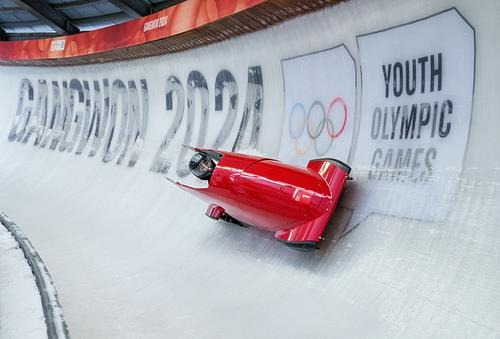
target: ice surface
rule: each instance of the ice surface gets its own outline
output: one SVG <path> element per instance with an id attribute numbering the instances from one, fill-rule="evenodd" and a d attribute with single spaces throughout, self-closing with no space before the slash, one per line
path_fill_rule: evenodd
<path id="1" fill-rule="evenodd" d="M 500 123 L 498 14 L 500 10 L 497 0 L 484 1 L 481 6 L 469 1 L 449 0 L 430 1 L 366 0 L 348 2 L 270 29 L 208 47 L 164 57 L 110 65 L 49 70 L 45 68 L 1 68 L 0 92 L 4 102 L 0 120 L 0 207 L 25 231 L 51 271 L 71 334 L 76 338 L 239 338 L 426 337 L 500 337 L 500 227 L 500 167 L 498 130 Z M 204 216 L 206 205 L 167 182 L 162 175 L 149 171 L 149 165 L 174 115 L 165 115 L 164 81 L 169 74 L 177 74 L 183 83 L 189 71 L 199 69 L 206 75 L 211 92 L 216 72 L 222 67 L 233 70 L 239 84 L 245 84 L 248 65 L 261 64 L 266 78 L 263 120 L 258 153 L 274 157 L 278 155 L 283 119 L 283 100 L 280 59 L 344 43 L 357 61 L 356 34 L 371 32 L 425 17 L 455 5 L 475 27 L 477 47 L 474 104 L 468 143 L 462 171 L 448 216 L 444 222 L 421 221 L 377 214 L 368 215 L 352 232 L 340 238 L 338 225 L 348 218 L 348 210 L 342 209 L 335 215 L 320 251 L 297 253 L 274 240 L 271 234 L 211 220 Z M 29 145 L 6 141 L 17 104 L 17 85 L 21 78 L 56 80 L 84 77 L 92 78 L 96 74 L 112 77 L 137 78 L 146 74 L 151 91 L 150 124 L 143 154 L 133 169 L 66 152 L 54 152 Z M 382 198 L 386 204 L 399 204 L 388 194 Z M 172 141 L 173 149 L 184 141 L 180 137 Z M 208 140 L 214 140 L 216 130 L 209 129 Z M 209 112 L 214 112 L 212 99 Z"/>

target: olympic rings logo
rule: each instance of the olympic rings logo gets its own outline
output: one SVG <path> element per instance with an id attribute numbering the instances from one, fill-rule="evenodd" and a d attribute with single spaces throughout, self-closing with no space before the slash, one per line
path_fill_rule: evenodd
<path id="1" fill-rule="evenodd" d="M 329 151 L 333 144 L 333 140 L 341 136 L 345 129 L 348 117 L 348 108 L 343 98 L 336 97 L 330 102 L 327 111 L 321 101 L 317 100 L 313 102 L 307 112 L 303 102 L 298 102 L 293 105 L 289 117 L 289 132 L 290 136 L 295 142 L 294 148 L 296 153 L 301 156 L 306 154 L 309 150 L 312 144 L 314 144 L 314 148 L 317 156 L 323 156 Z M 339 106 L 341 110 L 341 122 L 337 130 L 332 118 L 335 106 Z M 299 146 L 299 139 L 303 138 L 304 130 L 307 132 L 308 140 L 307 146 L 303 147 Z M 326 147 L 320 147 L 320 139 L 326 139 Z"/>

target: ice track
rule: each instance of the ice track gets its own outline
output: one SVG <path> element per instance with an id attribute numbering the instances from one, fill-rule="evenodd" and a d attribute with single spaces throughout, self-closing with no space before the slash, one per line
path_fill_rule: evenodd
<path id="1" fill-rule="evenodd" d="M 0 117 L 0 208 L 23 229 L 47 265 L 54 279 L 72 338 L 285 338 L 434 337 L 494 338 L 500 336 L 500 168 L 499 146 L 500 108 L 500 43 L 498 39 L 500 4 L 494 0 L 482 1 L 481 6 L 465 0 L 413 1 L 385 0 L 352 0 L 262 31 L 195 50 L 138 61 L 55 69 L 12 67 L 0 67 L 0 96 L 3 102 Z M 234 125 L 221 147 L 229 150 L 236 139 L 246 101 L 263 95 L 259 143 L 252 144 L 252 114 L 243 136 L 241 150 L 255 145 L 260 153 L 288 161 L 288 105 L 283 82 L 298 83 L 282 74 L 283 69 L 303 69 L 281 60 L 337 47 L 325 59 L 335 61 L 332 72 L 340 79 L 352 73 L 351 88 L 342 93 L 353 117 L 345 129 L 352 137 L 340 140 L 336 151 L 353 166 L 354 182 L 348 186 L 343 206 L 334 217 L 319 251 L 299 254 L 274 240 L 271 234 L 211 220 L 204 216 L 206 205 L 177 189 L 151 168 L 179 107 L 180 95 L 174 89 L 171 108 L 165 100 L 167 92 L 178 85 L 171 76 L 176 77 L 188 97 L 190 73 L 200 85 L 199 71 L 206 80 L 209 116 L 205 146 L 213 145 L 228 112 L 228 84 L 224 91 L 223 114 L 215 109 L 215 83 L 220 70 L 230 70 L 239 91 Z M 26 77 L 34 87 L 33 111 L 40 88 L 39 80 L 46 80 L 51 112 L 53 80 L 63 89 L 63 81 L 99 82 L 104 96 L 104 79 L 108 79 L 111 92 L 115 79 L 121 79 L 129 92 L 132 80 L 140 90 L 140 79 L 147 80 L 149 118 L 139 159 L 134 167 L 128 167 L 128 157 L 118 166 L 119 151 L 111 162 L 103 162 L 103 147 L 95 157 L 88 157 L 91 141 L 80 155 L 68 152 L 34 146 L 35 135 L 27 143 L 9 140 L 19 101 L 19 86 Z M 367 172 L 372 153 L 365 157 L 363 152 L 382 140 L 370 140 L 371 113 L 369 61 L 383 56 L 385 65 L 430 55 L 443 54 L 442 91 L 413 99 L 402 94 L 407 103 L 453 99 L 454 111 L 445 118 L 453 122 L 450 138 L 415 140 L 400 146 L 438 149 L 431 181 L 437 185 L 415 184 L 412 189 L 393 182 L 372 187 Z M 427 39 L 403 39 L 414 46 L 391 50 L 389 41 L 376 56 L 361 55 L 367 40 L 358 36 L 405 24 L 399 34 L 420 34 L 433 24 L 442 26 Z M 163 165 L 172 164 L 168 174 L 176 175 L 177 158 L 190 115 L 186 114 L 166 151 Z M 193 134 L 188 143 L 195 145 L 201 132 L 202 89 L 194 88 Z M 373 67 L 378 72 L 376 97 L 385 100 L 382 63 Z M 376 209 L 369 198 L 365 199 L 363 188 L 370 186 L 377 195 Z M 450 53 L 463 44 L 475 47 L 475 53 Z M 454 79 L 467 73 L 475 76 L 463 82 Z M 317 83 L 304 74 L 297 74 L 307 84 Z M 461 102 L 468 93 L 472 100 L 472 108 Z M 143 114 L 141 90 L 136 103 Z M 463 72 L 454 72 L 455 62 L 463 68 Z M 122 118 L 117 114 L 116 134 Z M 417 19 L 422 24 L 408 25 Z M 122 104 L 116 100 L 119 113 Z"/>

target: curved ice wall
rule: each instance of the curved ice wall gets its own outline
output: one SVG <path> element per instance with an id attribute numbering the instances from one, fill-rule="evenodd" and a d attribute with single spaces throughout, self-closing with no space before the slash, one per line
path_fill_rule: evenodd
<path id="1" fill-rule="evenodd" d="M 499 232 L 495 226 L 499 213 L 498 132 L 500 125 L 498 12 L 500 4 L 493 0 L 477 5 L 468 1 L 350 1 L 256 33 L 182 53 L 120 63 L 61 68 L 2 67 L 0 85 L 3 112 L 0 116 L 1 182 L 0 208 L 25 229 L 53 273 L 71 331 L 83 336 L 181 334 L 211 337 L 230 335 L 270 337 L 287 334 L 297 336 L 362 335 L 366 333 L 381 335 L 498 335 L 499 297 Z M 303 166 L 311 158 L 334 157 L 352 164 L 355 181 L 349 186 L 321 251 L 308 255 L 292 253 L 263 233 L 233 228 L 203 219 L 204 205 L 169 186 L 162 176 L 185 177 L 187 155 L 179 146 L 183 144 L 260 153 Z M 355 325 L 360 321 L 367 323 L 366 330 Z"/>

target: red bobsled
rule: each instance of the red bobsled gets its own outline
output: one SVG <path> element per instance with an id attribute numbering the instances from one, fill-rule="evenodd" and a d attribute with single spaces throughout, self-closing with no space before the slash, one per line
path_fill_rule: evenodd
<path id="1" fill-rule="evenodd" d="M 251 226 L 276 233 L 275 237 L 289 246 L 298 250 L 307 251 L 317 248 L 327 225 L 336 208 L 351 168 L 339 160 L 326 158 L 311 160 L 305 168 L 290 165 L 268 158 L 215 150 L 192 148 L 197 152 L 212 159 L 214 166 L 206 188 L 196 188 L 177 182 L 175 183 L 185 190 L 210 203 L 205 215 L 216 220 L 220 219 L 244 226 Z"/>

